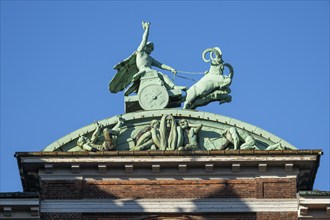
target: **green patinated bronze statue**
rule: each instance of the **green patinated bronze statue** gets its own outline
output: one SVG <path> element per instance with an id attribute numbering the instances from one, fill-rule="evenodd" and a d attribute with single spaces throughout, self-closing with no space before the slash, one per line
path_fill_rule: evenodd
<path id="1" fill-rule="evenodd" d="M 230 88 L 234 74 L 233 67 L 222 59 L 222 52 L 219 47 L 208 48 L 202 52 L 202 58 L 206 63 L 210 63 L 210 69 L 205 72 L 203 77 L 189 88 L 175 85 L 168 76 L 152 68 L 156 67 L 164 70 L 170 71 L 175 75 L 179 72 L 184 73 L 162 63 L 150 56 L 154 48 L 153 42 L 148 42 L 150 27 L 150 22 L 142 22 L 143 31 L 142 40 L 136 51 L 129 57 L 115 66 L 117 72 L 108 85 L 111 93 L 116 93 L 124 90 L 125 114 L 107 119 L 80 129 L 46 147 L 45 151 L 105 151 L 120 150 L 140 151 L 144 150 L 153 151 L 159 150 L 164 151 L 227 150 L 275 150 L 294 149 L 296 148 L 283 140 L 257 127 L 232 118 L 193 110 L 199 107 L 216 101 L 221 104 L 231 101 Z M 230 73 L 225 74 L 226 67 Z M 183 109 L 177 108 L 181 106 L 183 102 Z"/>
<path id="2" fill-rule="evenodd" d="M 175 107 L 180 107 L 183 101 L 183 109 L 194 109 L 199 106 L 203 106 L 214 101 L 219 101 L 220 104 L 231 101 L 231 97 L 229 94 L 231 91 L 229 87 L 232 81 L 234 73 L 233 69 L 231 65 L 223 62 L 221 49 L 217 47 L 207 49 L 202 53 L 202 57 L 205 62 L 211 62 L 211 67 L 200 80 L 188 89 L 184 86 L 176 86 L 167 76 L 151 68 L 156 67 L 161 69 L 171 71 L 175 76 L 177 71 L 173 68 L 158 61 L 151 57 L 151 54 L 154 49 L 154 44 L 148 41 L 150 26 L 150 22 L 142 22 L 144 31 L 140 45 L 134 53 L 128 58 L 113 67 L 118 71 L 109 84 L 109 88 L 110 92 L 115 93 L 122 91 L 126 88 L 125 94 L 125 100 L 126 112 L 130 112 L 140 110 L 148 110 L 161 109 Z M 228 67 L 230 72 L 227 76 L 223 75 L 224 67 Z M 210 53 L 210 59 L 205 59 L 206 53 Z M 187 90 L 186 97 L 181 93 Z M 127 97 L 133 93 L 138 95 Z"/>
<path id="3" fill-rule="evenodd" d="M 181 87 L 177 86 L 170 80 L 168 76 L 151 68 L 156 67 L 165 70 L 171 71 L 175 75 L 177 71 L 173 68 L 156 60 L 150 55 L 154 49 L 154 43 L 148 41 L 150 26 L 150 22 L 142 22 L 142 24 L 144 31 L 140 45 L 134 53 L 128 58 L 116 65 L 114 68 L 118 71 L 109 84 L 109 89 L 111 93 L 116 93 L 127 88 L 124 94 L 126 98 L 125 100 L 126 106 L 126 112 L 134 111 L 142 109 L 145 110 L 158 109 L 162 109 L 166 107 L 177 107 L 182 100 L 182 90 L 186 90 L 186 87 Z M 131 93 L 136 93 L 139 95 L 127 98 Z"/>
<path id="4" fill-rule="evenodd" d="M 183 109 L 194 109 L 198 106 L 203 106 L 213 101 L 219 101 L 220 104 L 231 101 L 231 96 L 227 94 L 231 91 L 229 87 L 232 81 L 234 73 L 233 69 L 231 65 L 223 62 L 222 57 L 222 53 L 219 47 L 212 48 L 208 48 L 202 53 L 202 57 L 205 62 L 210 62 L 211 60 L 211 65 L 209 71 L 206 71 L 204 76 L 196 83 L 190 87 L 187 91 L 187 95 L 184 104 Z M 224 77 L 223 73 L 224 67 L 228 67 L 230 71 L 229 75 Z M 205 57 L 206 53 L 210 53 L 210 58 L 208 61 Z"/>
<path id="5" fill-rule="evenodd" d="M 157 76 L 163 80 L 167 88 L 171 89 L 175 87 L 175 84 L 165 75 L 151 68 L 152 66 L 157 67 L 161 69 L 170 71 L 174 74 L 176 74 L 176 70 L 173 68 L 160 62 L 155 59 L 150 55 L 154 49 L 154 42 L 148 42 L 149 31 L 150 27 L 150 22 L 142 22 L 142 24 L 144 31 L 141 43 L 135 52 L 129 58 L 118 64 L 114 68 L 118 70 L 118 72 L 114 78 L 110 81 L 109 88 L 110 92 L 115 93 L 121 91 L 125 88 L 132 82 L 133 84 L 126 90 L 125 95 L 127 96 L 133 92 L 137 92 L 140 83 L 140 79 L 147 73 L 153 74 Z M 135 67 L 131 67 L 132 64 Z"/>

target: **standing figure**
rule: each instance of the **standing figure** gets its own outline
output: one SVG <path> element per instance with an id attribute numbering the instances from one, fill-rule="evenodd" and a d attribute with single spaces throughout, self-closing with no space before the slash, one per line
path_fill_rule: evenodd
<path id="1" fill-rule="evenodd" d="M 159 128 L 160 134 L 160 150 L 175 150 L 178 146 L 178 131 L 179 127 L 177 127 L 176 122 L 173 116 L 171 115 L 164 115 L 161 119 L 160 126 L 160 130 Z"/>
<path id="2" fill-rule="evenodd" d="M 198 138 L 198 134 L 201 129 L 203 125 L 201 124 L 193 124 L 189 123 L 187 119 L 182 119 L 179 121 L 179 125 L 181 129 L 181 132 L 179 133 L 178 142 L 178 146 L 181 146 L 177 149 L 180 150 L 195 150 L 199 149 Z"/>

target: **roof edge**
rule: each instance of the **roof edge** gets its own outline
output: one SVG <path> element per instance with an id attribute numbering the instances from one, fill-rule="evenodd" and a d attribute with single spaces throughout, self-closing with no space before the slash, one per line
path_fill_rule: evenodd
<path id="1" fill-rule="evenodd" d="M 46 156 L 55 157 L 62 156 L 60 157 L 81 156 L 89 156 L 87 157 L 96 156 L 181 156 L 179 155 L 185 156 L 189 155 L 194 156 L 205 156 L 210 155 L 214 156 L 219 155 L 219 156 L 224 155 L 228 156 L 233 155 L 323 155 L 323 151 L 321 149 L 317 149 L 311 150 L 306 149 L 304 150 L 222 150 L 200 151 L 177 151 L 179 150 L 171 151 L 108 151 L 90 152 L 86 151 L 82 152 L 25 152 L 16 152 L 15 155 L 16 158 L 21 157 L 33 157 Z"/>

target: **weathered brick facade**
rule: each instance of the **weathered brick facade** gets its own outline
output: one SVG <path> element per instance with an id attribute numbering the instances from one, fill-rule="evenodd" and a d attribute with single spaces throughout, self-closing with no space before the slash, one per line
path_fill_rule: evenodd
<path id="1" fill-rule="evenodd" d="M 171 152 L 172 156 L 164 156 L 164 153 L 152 152 L 156 155 L 146 155 L 144 151 L 139 155 L 131 155 L 131 152 L 109 153 L 107 155 L 95 153 L 86 154 L 74 153 L 23 153 L 18 156 L 19 164 L 22 171 L 23 187 L 27 190 L 39 192 L 40 211 L 36 210 L 32 199 L 33 215 L 39 215 L 41 219 L 79 219 L 90 220 L 123 219 L 142 219 L 153 220 L 164 219 L 191 220 L 218 219 L 228 220 L 232 219 L 257 220 L 299 219 L 312 213 L 319 215 L 320 212 L 309 211 L 305 204 L 311 199 L 307 196 L 299 207 L 299 191 L 306 188 L 310 189 L 313 183 L 319 158 L 319 152 L 309 151 L 276 151 L 273 156 L 271 151 L 254 153 L 249 151 L 245 152 L 213 151 L 181 155 Z M 317 209 L 322 208 L 323 217 L 327 206 L 323 199 Z M 8 216 L 14 209 L 4 206 Z M 25 209 L 30 211 L 30 206 Z"/>
<path id="2" fill-rule="evenodd" d="M 85 214 L 63 213 L 53 213 L 51 214 L 46 214 L 42 216 L 44 219 L 55 220 L 63 219 L 64 220 L 76 220 L 80 219 L 85 220 L 130 220 L 134 219 L 153 220 L 163 220 L 167 219 L 176 220 L 231 220 L 238 220 L 236 219 L 245 220 L 257 220 L 255 213 L 245 213 L 239 214 L 235 213 L 223 214 L 209 214 L 205 213 L 201 214 L 157 214 L 140 214 L 136 213 L 130 214 Z M 286 218 L 289 220 L 291 218 Z"/>
<path id="3" fill-rule="evenodd" d="M 41 192 L 41 199 L 81 199 L 82 197 L 82 182 L 79 180 L 52 180 L 50 181 L 41 181 L 40 194 Z"/>
<path id="4" fill-rule="evenodd" d="M 45 181 L 41 181 L 41 199 L 66 199 L 120 199 L 131 198 L 135 199 L 148 198 L 233 198 L 296 198 L 296 178 L 254 178 L 256 179 L 224 180 L 81 180 L 67 181 L 69 180 Z M 135 213 L 129 214 L 96 214 L 66 213 L 49 213 L 42 215 L 46 219 L 82 219 L 89 220 L 122 219 L 169 219 L 186 220 L 218 219 L 229 220 L 233 219 L 254 220 L 273 220 L 284 219 L 289 220 L 297 219 L 297 212 L 259 212 L 257 213 L 230 213 L 212 214 L 208 213 L 192 214 L 162 214 L 158 213 L 148 214 Z"/>
<path id="5" fill-rule="evenodd" d="M 41 216 L 45 219 L 54 220 L 64 219 L 62 220 L 76 220 L 80 219 L 85 220 L 130 220 L 135 219 L 158 220 L 163 220 L 167 219 L 178 220 L 231 220 L 283 220 L 294 220 L 298 218 L 297 213 L 295 212 L 261 212 L 257 213 L 244 213 L 236 214 L 238 213 L 216 214 L 203 213 L 201 214 L 180 214 L 176 213 L 170 214 L 160 214 L 156 213 L 152 214 L 141 214 L 137 213 L 127 214 L 91 214 L 69 213 L 50 213 L 44 214 Z"/>
<path id="6" fill-rule="evenodd" d="M 61 180 L 41 181 L 41 199 L 114 199 L 133 198 L 137 199 L 144 198 L 270 198 L 296 198 L 296 178 L 256 178 L 254 179 L 226 180 Z"/>

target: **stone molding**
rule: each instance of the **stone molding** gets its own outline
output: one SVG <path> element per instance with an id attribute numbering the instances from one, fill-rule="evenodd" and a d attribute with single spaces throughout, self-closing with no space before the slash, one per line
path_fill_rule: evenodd
<path id="1" fill-rule="evenodd" d="M 39 177 L 42 179 L 54 179 L 87 178 L 91 176 L 95 176 L 105 178 L 119 178 L 123 177 L 128 178 L 171 177 L 230 178 L 283 177 L 298 178 L 298 190 L 310 190 L 313 184 L 317 168 L 319 163 L 320 151 L 305 151 L 305 155 L 300 151 L 294 152 L 278 151 L 272 155 L 271 152 L 259 152 L 265 154 L 240 154 L 244 151 L 233 152 L 230 154 L 221 154 L 224 152 L 205 152 L 201 151 L 183 155 L 160 156 L 160 155 L 149 156 L 143 155 L 139 156 L 107 155 L 94 154 L 82 155 L 78 153 L 68 153 L 54 154 L 42 152 L 30 153 L 16 153 L 16 155 L 21 172 L 23 187 L 26 191 L 38 191 Z M 131 152 L 119 152 L 128 154 Z"/>
<path id="2" fill-rule="evenodd" d="M 135 200 L 131 199 L 104 199 L 102 200 L 45 200 L 41 201 L 41 208 L 42 212 L 68 212 L 91 213 L 169 213 L 209 213 L 213 212 L 218 213 L 233 213 L 238 212 L 242 213 L 251 212 L 296 212 L 298 207 L 298 199 L 139 199 Z"/>
<path id="3" fill-rule="evenodd" d="M 28 194 L 30 193 L 1 193 L 0 198 L 0 219 L 40 219 L 40 208 L 39 195 L 36 195 L 30 198 L 24 195 Z"/>
<path id="4" fill-rule="evenodd" d="M 298 213 L 299 219 L 329 219 L 330 217 L 330 192 L 316 191 L 313 191 L 309 192 L 303 192 L 299 193 L 299 209 Z"/>

